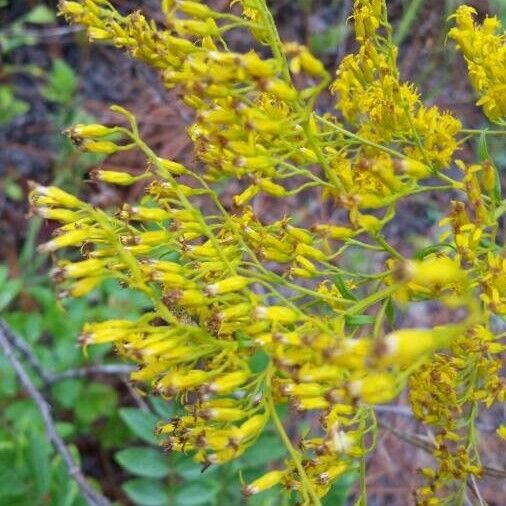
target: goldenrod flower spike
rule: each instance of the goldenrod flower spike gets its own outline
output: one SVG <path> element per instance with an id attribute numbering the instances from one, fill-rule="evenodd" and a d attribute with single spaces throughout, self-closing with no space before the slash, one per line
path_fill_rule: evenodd
<path id="1" fill-rule="evenodd" d="M 505 212 L 493 160 L 467 164 L 454 159 L 460 133 L 468 134 L 453 114 L 425 104 L 414 85 L 400 80 L 385 0 L 355 0 L 353 14 L 358 50 L 342 59 L 331 87 L 339 114 L 318 114 L 314 104 L 331 79 L 323 64 L 302 45 L 281 42 L 265 0 L 237 0 L 231 13 L 214 12 L 204 1 L 162 0 L 163 28 L 138 12 L 123 15 L 105 0 L 60 1 L 60 12 L 69 20 L 85 26 L 91 39 L 111 43 L 160 72 L 165 87 L 178 89 L 195 122 L 188 129 L 196 163 L 187 165 L 159 156 L 141 139 L 135 115 L 116 105 L 110 109 L 121 115 L 127 126 L 77 125 L 69 132 L 78 148 L 107 155 L 136 147 L 146 161 L 136 174 L 99 167 L 90 173 L 92 180 L 119 186 L 144 183 L 147 189 L 139 202 L 125 204 L 113 212 L 99 209 L 55 187 L 32 184 L 29 198 L 35 214 L 59 223 L 55 233 L 39 250 L 57 256 L 62 248 L 80 248 L 84 259 L 71 262 L 57 259 L 52 275 L 60 285 L 60 296 L 85 296 L 108 277 L 144 294 L 152 305 L 138 321 L 115 320 L 86 324 L 79 341 L 85 346 L 110 342 L 120 355 L 138 364 L 130 379 L 182 405 L 182 415 L 164 422 L 157 430 L 167 451 L 192 452 L 203 467 L 231 462 L 251 447 L 271 420 L 289 453 L 282 469 L 269 472 L 243 488 L 247 496 L 275 486 L 296 491 L 300 503 L 316 506 L 342 474 L 361 463 L 361 503 L 366 503 L 365 460 L 377 437 L 373 405 L 392 402 L 408 383 L 412 413 L 434 433 L 434 467 L 421 470 L 426 482 L 416 493 L 419 504 L 460 504 L 469 475 L 480 476 L 475 419 L 480 408 L 506 399 L 500 354 L 505 350 L 495 329 L 496 318 L 506 315 L 506 259 L 499 243 L 498 220 Z M 504 113 L 504 38 L 494 17 L 476 25 L 472 8 L 460 6 L 450 35 L 464 54 L 479 101 L 488 117 L 500 124 Z M 416 253 L 407 245 L 399 252 L 385 239 L 384 227 L 395 218 L 400 201 L 429 190 L 450 193 L 453 200 L 440 223 L 441 237 Z M 275 408 L 283 402 L 300 411 L 312 411 L 314 423 L 295 448 Z M 446 321 L 439 326 L 403 328 L 397 313 L 429 301 Z M 226 41 L 232 27 L 268 46 L 263 51 L 231 52 Z M 296 197 L 307 193 L 308 201 L 321 202 L 330 213 L 295 212 Z M 369 269 L 357 270 L 349 258 L 362 258 Z M 459 169 L 455 180 L 443 172 L 454 165 Z M 427 177 L 443 183 L 428 186 Z"/>

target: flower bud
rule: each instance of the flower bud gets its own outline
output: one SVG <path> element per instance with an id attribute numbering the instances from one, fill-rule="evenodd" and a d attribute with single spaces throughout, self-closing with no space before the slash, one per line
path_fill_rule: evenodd
<path id="1" fill-rule="evenodd" d="M 98 169 L 93 169 L 90 173 L 90 178 L 94 181 L 99 181 L 111 184 L 122 186 L 126 186 L 130 185 L 134 183 L 138 180 L 143 178 L 145 176 L 135 176 L 123 171 L 117 171 Z"/>
<path id="2" fill-rule="evenodd" d="M 278 484 L 287 473 L 283 471 L 275 470 L 276 471 L 271 471 L 265 474 L 261 477 L 255 480 L 250 484 L 243 488 L 243 494 L 246 496 L 257 494 L 274 486 Z"/>
<path id="3" fill-rule="evenodd" d="M 115 128 L 111 128 L 100 124 L 79 124 L 74 126 L 68 130 L 70 137 L 85 138 L 103 137 L 115 132 L 116 130 Z"/>
<path id="4" fill-rule="evenodd" d="M 194 1 L 181 0 L 177 2 L 178 10 L 189 16 L 205 19 L 214 15 L 214 11 L 204 4 Z"/>
<path id="5" fill-rule="evenodd" d="M 300 319 L 300 318 L 297 312 L 289 308 L 282 306 L 260 306 L 255 309 L 254 314 L 256 318 L 261 319 L 267 320 L 278 323 L 287 324 L 292 323 Z"/>
<path id="6" fill-rule="evenodd" d="M 232 277 L 207 285 L 204 290 L 210 296 L 219 295 L 242 290 L 250 284 L 251 280 L 247 278 L 240 276 L 232 276 Z"/>
<path id="7" fill-rule="evenodd" d="M 93 153 L 106 154 L 111 154 L 115 153 L 121 149 L 121 147 L 110 141 L 94 141 L 86 140 L 79 146 L 85 151 Z"/>

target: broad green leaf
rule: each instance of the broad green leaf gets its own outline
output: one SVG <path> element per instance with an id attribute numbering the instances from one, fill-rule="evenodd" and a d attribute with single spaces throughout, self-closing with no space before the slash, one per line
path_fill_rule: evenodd
<path id="1" fill-rule="evenodd" d="M 202 466 L 199 464 L 193 461 L 191 457 L 186 455 L 176 455 L 176 461 L 174 470 L 179 477 L 186 481 L 196 481 L 207 478 L 214 475 L 218 472 L 222 469 L 216 466 L 211 466 L 202 473 Z"/>
<path id="2" fill-rule="evenodd" d="M 28 12 L 28 14 L 24 17 L 24 21 L 34 24 L 45 24 L 54 22 L 56 18 L 55 13 L 47 7 L 42 4 L 36 6 Z"/>
<path id="3" fill-rule="evenodd" d="M 75 481 L 69 476 L 67 467 L 63 462 L 61 457 L 58 453 L 53 459 L 51 463 L 51 494 L 52 506 L 76 506 L 76 500 L 79 495 L 79 490 Z"/>
<path id="4" fill-rule="evenodd" d="M 131 431 L 126 425 L 120 417 L 116 410 L 112 415 L 107 417 L 106 423 L 97 428 L 95 434 L 102 446 L 106 449 L 114 449 L 127 447 L 131 441 Z"/>
<path id="5" fill-rule="evenodd" d="M 8 123 L 17 117 L 26 113 L 30 108 L 29 104 L 15 97 L 10 87 L 6 86 L 0 86 L 0 125 Z"/>
<path id="6" fill-rule="evenodd" d="M 168 496 L 167 491 L 160 481 L 154 480 L 147 478 L 139 478 L 130 480 L 123 484 L 122 487 L 125 492 L 132 501 L 139 506 L 157 506 L 168 505 Z"/>
<path id="7" fill-rule="evenodd" d="M 327 53 L 335 51 L 343 39 L 347 36 L 348 30 L 346 24 L 336 24 L 325 30 L 312 34 L 310 38 L 310 48 L 316 53 Z"/>
<path id="8" fill-rule="evenodd" d="M 151 413 L 138 408 L 127 407 L 119 409 L 120 416 L 125 423 L 136 436 L 145 441 L 152 444 L 157 444 L 158 441 L 154 433 L 156 425 L 159 421 L 157 417 Z"/>
<path id="9" fill-rule="evenodd" d="M 36 499 L 36 503 L 39 503 L 46 494 L 49 488 L 50 478 L 50 447 L 48 443 L 39 431 L 35 430 L 31 430 L 28 435 L 27 458 L 27 465 L 30 470 L 30 475 L 33 481 L 33 493 Z"/>
<path id="10" fill-rule="evenodd" d="M 168 419 L 174 416 L 175 412 L 175 403 L 172 401 L 168 401 L 160 397 L 153 396 L 149 397 L 149 402 L 156 413 L 156 414 L 165 419 Z"/>
<path id="11" fill-rule="evenodd" d="M 76 429 L 74 425 L 72 423 L 68 422 L 56 422 L 55 426 L 59 435 L 64 439 L 68 438 L 69 437 L 74 434 Z"/>
<path id="12" fill-rule="evenodd" d="M 178 490 L 175 498 L 176 506 L 189 506 L 210 505 L 219 490 L 219 483 L 210 480 L 200 481 L 201 482 L 188 483 Z"/>
<path id="13" fill-rule="evenodd" d="M 84 423 L 90 423 L 101 416 L 111 415 L 116 408 L 117 402 L 117 392 L 109 385 L 98 383 L 89 383 L 83 390 L 76 405 L 75 412 L 78 419 Z"/>
<path id="14" fill-rule="evenodd" d="M 120 451 L 115 454 L 116 461 L 125 469 L 131 473 L 139 476 L 153 478 L 162 478 L 168 475 L 170 469 L 167 456 L 163 455 L 161 452 L 149 447 L 136 447 L 132 448 L 127 448 Z"/>
<path id="15" fill-rule="evenodd" d="M 242 464 L 248 467 L 261 467 L 281 459 L 286 456 L 286 449 L 282 444 L 277 436 L 273 434 L 266 434 L 261 436 L 253 446 L 247 450 L 241 459 Z"/>
<path id="16" fill-rule="evenodd" d="M 57 402 L 63 407 L 69 409 L 76 405 L 79 397 L 83 388 L 83 381 L 76 379 L 68 379 L 57 382 L 52 388 L 52 392 Z"/>
<path id="17" fill-rule="evenodd" d="M 347 472 L 338 479 L 333 485 L 328 495 L 324 498 L 322 502 L 323 506 L 345 506 L 350 493 L 352 487 L 358 478 L 358 474 L 355 472 Z"/>
<path id="18" fill-rule="evenodd" d="M 52 101 L 65 104 L 69 102 L 73 97 L 77 87 L 77 76 L 71 67 L 62 59 L 56 59 L 53 64 L 53 68 L 48 75 L 48 83 L 42 88 L 42 93 L 45 98 Z"/>
<path id="19" fill-rule="evenodd" d="M 3 414 L 8 421 L 19 430 L 24 430 L 25 427 L 32 426 L 35 424 L 42 424 L 40 413 L 35 403 L 30 399 L 24 399 L 13 402 L 7 406 L 3 412 Z"/>
<path id="20" fill-rule="evenodd" d="M 269 363 L 269 356 L 263 350 L 259 349 L 250 357 L 249 366 L 252 372 L 255 374 L 259 373 L 265 370 Z"/>

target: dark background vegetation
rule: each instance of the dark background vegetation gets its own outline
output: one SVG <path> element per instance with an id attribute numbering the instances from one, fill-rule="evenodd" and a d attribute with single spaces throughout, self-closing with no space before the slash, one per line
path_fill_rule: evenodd
<path id="1" fill-rule="evenodd" d="M 49 278 L 49 259 L 35 252 L 36 245 L 50 237 L 51 226 L 35 218 L 27 221 L 26 197 L 29 180 L 58 185 L 78 193 L 98 205 L 111 207 L 140 196 L 141 187 L 119 192 L 87 181 L 87 172 L 102 160 L 76 152 L 60 131 L 77 122 L 112 122 L 109 104 L 117 103 L 136 113 L 145 140 L 163 157 L 191 161 L 191 148 L 184 130 L 191 120 L 175 92 L 166 92 L 152 70 L 107 45 L 89 45 L 85 33 L 55 16 L 56 3 L 33 0 L 0 0 L 0 315 L 31 348 L 33 355 L 50 374 L 118 361 L 107 346 L 94 348 L 85 357 L 75 343 L 84 321 L 133 316 L 143 311 L 145 300 L 111 283 L 84 300 L 59 302 Z M 91 373 L 85 378 L 55 379 L 45 384 L 32 376 L 51 403 L 60 434 L 80 459 L 83 470 L 109 498 L 123 504 L 192 506 L 240 504 L 238 470 L 247 479 L 284 456 L 284 451 L 271 431 L 237 463 L 202 475 L 189 457 L 163 456 L 152 433 L 157 419 L 171 416 L 173 408 L 157 399 L 141 396 L 121 374 Z M 0 506 L 76 505 L 84 503 L 75 484 L 68 476 L 60 457 L 52 449 L 35 406 L 22 390 L 7 362 L 0 354 Z M 449 15 L 462 2 L 455 0 L 391 0 L 388 5 L 400 50 L 401 77 L 416 82 L 427 102 L 455 112 L 468 128 L 483 128 L 487 124 L 475 105 L 462 60 L 445 40 Z M 347 19 L 351 12 L 352 0 L 274 0 L 271 5 L 283 39 L 306 43 L 332 69 L 354 45 Z M 381 433 L 378 446 L 368 465 L 368 487 L 371 506 L 412 504 L 410 493 L 419 483 L 416 467 L 431 462 L 424 452 L 386 430 Z M 389 232 L 389 238 L 402 249 L 408 243 L 421 245 L 435 235 L 436 224 L 448 204 L 435 196 L 426 201 L 412 199 Z M 505 468 L 505 453 L 492 444 L 496 419 L 481 420 L 481 445 L 489 465 Z M 422 429 L 413 421 L 401 398 L 399 410 L 381 416 L 385 425 L 403 433 L 416 433 Z M 353 504 L 356 477 L 348 474 L 337 484 L 326 505 Z M 482 492 L 491 506 L 504 504 L 506 485 L 498 480 L 484 480 Z M 124 12 L 140 8 L 159 20 L 159 1 L 115 0 Z M 108 160 L 107 168 L 143 169 L 141 159 L 131 151 Z M 482 16 L 491 11 L 506 19 L 506 1 L 470 1 Z M 506 164 L 506 151 L 492 140 L 488 148 L 501 170 Z M 249 502 L 264 506 L 281 504 L 274 494 L 265 493 Z M 463 145 L 461 158 L 472 160 L 475 144 Z M 326 96 L 320 102 L 321 109 L 332 109 L 332 97 Z M 227 0 L 212 1 L 216 8 L 226 8 Z M 417 318 L 438 318 L 424 313 Z"/>

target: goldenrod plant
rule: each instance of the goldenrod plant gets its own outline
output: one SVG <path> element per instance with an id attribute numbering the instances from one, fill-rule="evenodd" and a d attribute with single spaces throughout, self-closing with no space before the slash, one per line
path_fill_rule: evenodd
<path id="1" fill-rule="evenodd" d="M 106 0 L 61 1 L 60 12 L 71 22 L 86 26 L 91 41 L 107 41 L 159 71 L 167 88 L 177 88 L 185 105 L 194 112 L 194 122 L 187 130 L 195 148 L 193 167 L 160 157 L 141 139 L 134 115 L 113 105 L 128 126 L 76 125 L 68 134 L 81 150 L 108 155 L 134 148 L 143 152 L 146 168 L 136 175 L 100 167 L 91 174 L 95 180 L 118 185 L 145 184 L 146 193 L 137 205 L 126 204 L 115 213 L 99 209 L 57 188 L 34 185 L 29 198 L 36 214 L 61 223 L 53 239 L 39 247 L 46 253 L 74 246 L 81 249 L 83 261 L 58 260 L 53 272 L 65 296 L 83 297 L 109 277 L 146 295 L 153 305 L 140 319 L 86 323 L 80 339 L 82 346 L 112 342 L 119 354 L 139 364 L 131 379 L 140 387 L 181 403 L 186 414 L 161 423 L 158 430 L 166 450 L 191 453 L 204 468 L 232 461 L 253 445 L 268 423 L 274 425 L 290 456 L 283 465 L 244 485 L 243 493 L 249 496 L 278 485 L 281 493 L 297 495 L 300 504 L 317 505 L 344 472 L 360 471 L 360 495 L 357 504 L 366 505 L 365 467 L 367 454 L 374 449 L 377 431 L 375 405 L 392 402 L 407 385 L 414 415 L 435 433 L 434 466 L 421 469 L 427 483 L 416 491 L 417 505 L 463 504 L 467 480 L 482 477 L 476 422 L 478 411 L 506 398 L 505 382 L 500 377 L 503 334 L 497 322 L 506 315 L 506 258 L 499 223 L 506 211 L 497 169 L 486 152 L 486 135 L 502 135 L 506 110 L 505 36 L 494 16 L 477 25 L 472 7 L 459 6 L 449 35 L 464 54 L 478 102 L 497 129 L 486 132 L 465 128 L 451 112 L 425 105 L 414 84 L 401 80 L 385 0 L 356 0 L 352 15 L 358 49 L 340 62 L 334 79 L 307 47 L 281 41 L 265 0 L 232 0 L 229 12 L 217 12 L 201 1 L 161 0 L 165 24 L 149 20 L 139 11 L 124 16 Z M 382 229 L 395 218 L 399 203 L 410 196 L 432 192 L 448 194 L 449 210 L 441 222 L 441 237 L 408 259 L 391 245 Z M 424 301 L 435 301 L 447 316 L 447 323 L 427 328 L 397 328 L 395 312 Z M 326 206 L 341 210 L 342 221 L 290 213 L 293 203 L 317 195 Z M 311 429 L 292 440 L 276 407 L 284 404 L 311 415 Z M 350 250 L 385 260 L 366 272 L 348 269 L 342 260 Z M 458 160 L 459 144 L 480 134 L 483 155 L 471 164 Z M 232 30 L 249 34 L 252 49 L 244 53 L 230 51 L 227 38 Z M 328 88 L 335 96 L 336 113 L 319 114 L 316 100 Z M 261 195 L 269 205 L 269 221 L 261 218 L 256 203 Z"/>

